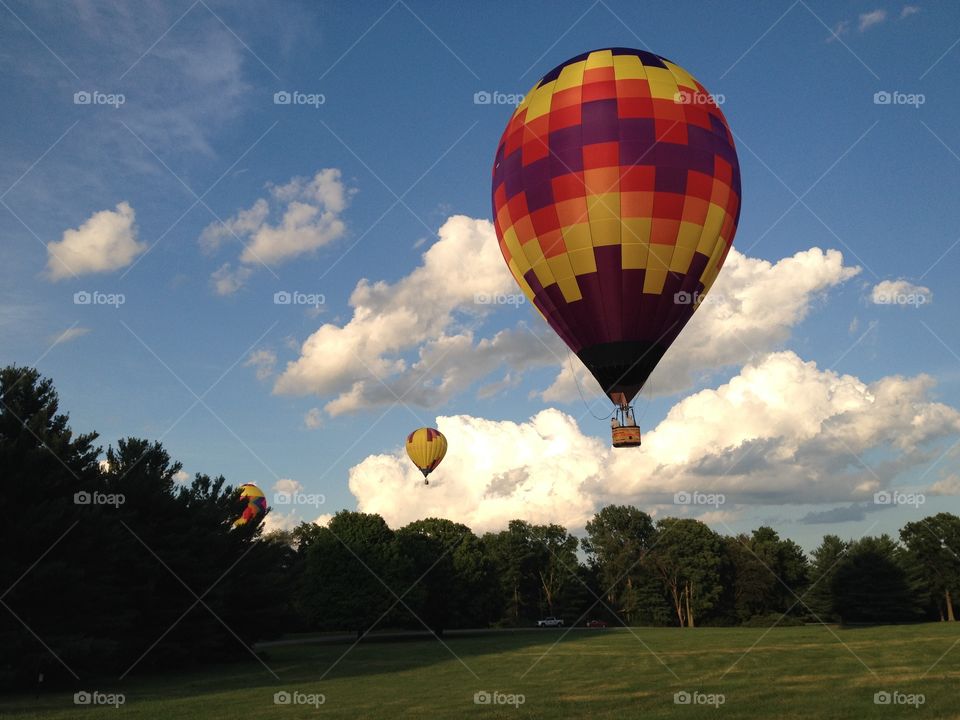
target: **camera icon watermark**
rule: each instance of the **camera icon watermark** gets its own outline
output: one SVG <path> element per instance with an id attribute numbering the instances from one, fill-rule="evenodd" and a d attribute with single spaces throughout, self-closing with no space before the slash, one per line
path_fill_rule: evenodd
<path id="1" fill-rule="evenodd" d="M 674 95 L 673 99 L 676 104 L 707 106 L 718 106 L 725 103 L 725 95 L 721 94 L 711 94 L 693 90 L 683 89 L 677 91 Z"/>
<path id="2" fill-rule="evenodd" d="M 473 98 L 474 105 L 503 105 L 516 107 L 524 101 L 525 97 L 524 93 L 506 93 L 498 91 L 491 91 L 482 90 L 474 93 Z"/>
<path id="3" fill-rule="evenodd" d="M 525 703 L 525 695 L 516 693 L 504 693 L 496 690 L 494 691 L 478 691 L 474 693 L 473 700 L 474 704 L 479 705 L 492 705 L 496 706 L 503 705 L 510 705 L 517 708 Z"/>
<path id="4" fill-rule="evenodd" d="M 273 104 L 278 105 L 307 106 L 316 109 L 325 104 L 326 100 L 324 93 L 305 93 L 297 90 L 289 91 L 276 91 L 273 96 Z"/>
<path id="5" fill-rule="evenodd" d="M 275 705 L 308 705 L 318 709 L 321 705 L 325 704 L 326 700 L 325 695 L 320 693 L 305 693 L 298 691 L 284 691 L 277 691 L 273 696 L 273 701 Z"/>
<path id="6" fill-rule="evenodd" d="M 718 708 L 725 703 L 725 695 L 720 693 L 705 693 L 697 691 L 685 691 L 674 692 L 673 699 L 675 705 L 698 705 L 711 706 Z"/>
<path id="7" fill-rule="evenodd" d="M 126 102 L 125 94 L 119 93 L 105 93 L 97 90 L 91 91 L 84 90 L 75 92 L 73 96 L 73 103 L 76 105 L 99 105 L 109 106 L 117 109 Z"/>
<path id="8" fill-rule="evenodd" d="M 905 93 L 897 90 L 891 91 L 882 90 L 874 93 L 873 98 L 874 105 L 902 105 L 913 106 L 916 110 L 925 103 L 925 95 L 921 93 Z"/>
<path id="9" fill-rule="evenodd" d="M 692 292 L 684 291 L 674 292 L 673 301 L 675 305 L 691 305 L 697 308 L 706 302 L 715 303 L 721 302 L 724 298 L 720 295 L 696 291 Z"/>
<path id="10" fill-rule="evenodd" d="M 892 705 L 899 706 L 904 705 L 916 708 L 924 704 L 926 699 L 924 694 L 916 693 L 904 693 L 897 690 L 891 691 L 879 691 L 874 694 L 873 699 L 875 705 Z"/>
<path id="11" fill-rule="evenodd" d="M 102 493 L 98 491 L 91 492 L 83 491 L 77 491 L 72 498 L 75 505 L 91 505 L 95 506 L 108 505 L 118 508 L 125 503 L 125 495 L 121 493 Z"/>
<path id="12" fill-rule="evenodd" d="M 898 490 L 885 490 L 874 493 L 874 504 L 878 505 L 893 506 L 910 506 L 917 508 L 925 503 L 925 494 L 916 492 L 906 492 Z"/>
<path id="13" fill-rule="evenodd" d="M 526 302 L 526 296 L 521 293 L 475 293 L 474 298 L 474 303 L 478 305 L 502 305 L 518 307 Z"/>
<path id="14" fill-rule="evenodd" d="M 321 293 L 306 293 L 298 291 L 279 291 L 274 293 L 273 298 L 274 305 L 291 305 L 308 306 L 316 308 L 325 304 L 325 295 Z"/>
<path id="15" fill-rule="evenodd" d="M 675 505 L 685 505 L 710 506 L 717 508 L 725 503 L 725 495 L 718 493 L 705 493 L 697 491 L 690 492 L 686 491 L 679 491 L 674 494 L 673 501 Z"/>
<path id="16" fill-rule="evenodd" d="M 117 309 L 126 302 L 125 294 L 119 293 L 106 293 L 94 290 L 90 291 L 83 290 L 73 293 L 73 303 L 76 305 L 98 305 L 111 306 Z"/>
<path id="17" fill-rule="evenodd" d="M 928 293 L 916 292 L 879 291 L 872 294 L 873 303 L 881 305 L 896 305 L 920 307 L 931 301 Z"/>
<path id="18" fill-rule="evenodd" d="M 325 502 L 325 494 L 314 494 L 298 492 L 278 492 L 273 495 L 274 505 L 302 505 L 316 507 L 322 506 Z"/>
<path id="19" fill-rule="evenodd" d="M 92 691 L 81 691 L 74 693 L 73 699 L 74 705 L 97 706 L 111 706 L 118 708 L 126 703 L 125 695 L 121 693 L 105 693 L 96 690 Z"/>

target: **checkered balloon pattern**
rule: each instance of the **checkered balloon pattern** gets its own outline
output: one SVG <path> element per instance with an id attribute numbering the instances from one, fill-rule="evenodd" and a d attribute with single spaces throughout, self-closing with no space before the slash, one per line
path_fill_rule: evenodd
<path id="1" fill-rule="evenodd" d="M 741 191 L 739 165 L 730 129 L 714 100 L 688 72 L 665 58 L 641 50 L 615 48 L 592 51 L 568 60 L 545 75 L 525 97 L 512 116 L 498 145 L 493 172 L 493 211 L 500 248 L 517 283 L 557 333 L 581 359 L 614 401 L 622 405 L 633 398 L 711 287 L 732 244 L 739 217 Z"/>

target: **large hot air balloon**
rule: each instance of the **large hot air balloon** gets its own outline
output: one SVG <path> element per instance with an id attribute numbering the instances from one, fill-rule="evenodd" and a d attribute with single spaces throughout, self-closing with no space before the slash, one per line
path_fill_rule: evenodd
<path id="1" fill-rule="evenodd" d="M 615 447 L 640 445 L 640 436 L 629 405 L 712 285 L 731 246 L 739 218 L 741 189 L 739 166 L 731 132 L 713 98 L 687 71 L 663 57 L 640 50 L 613 47 L 576 56 L 545 74 L 516 109 L 500 141 L 493 169 L 493 211 L 500 248 L 516 281 L 541 314 L 590 371 L 616 406 L 612 440 Z"/>
<path id="2" fill-rule="evenodd" d="M 267 510 L 267 502 L 264 493 L 254 484 L 247 483 L 239 487 L 240 493 L 239 500 L 243 509 L 241 515 L 233 524 L 234 528 L 245 525 L 249 522 L 253 521 L 265 514 Z"/>
<path id="3" fill-rule="evenodd" d="M 421 471 L 424 477 L 424 484 L 429 484 L 428 476 L 439 464 L 444 458 L 447 448 L 447 441 L 444 435 L 434 428 L 420 428 L 409 434 L 406 441 L 406 450 L 408 455 L 413 462 Z"/>

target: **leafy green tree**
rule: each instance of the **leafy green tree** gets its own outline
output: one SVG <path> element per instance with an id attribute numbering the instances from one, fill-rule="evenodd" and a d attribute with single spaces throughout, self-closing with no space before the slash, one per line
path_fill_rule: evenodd
<path id="1" fill-rule="evenodd" d="M 680 626 L 695 627 L 697 617 L 701 617 L 714 607 L 721 595 L 722 542 L 720 536 L 700 521 L 693 519 L 664 518 L 657 523 L 658 539 L 647 557 L 658 573 L 668 593 Z"/>
<path id="2" fill-rule="evenodd" d="M 563 604 L 564 594 L 572 589 L 574 584 L 578 584 L 577 569 L 579 562 L 576 554 L 579 543 L 578 539 L 561 526 L 556 524 L 534 525 L 531 529 L 531 539 L 538 558 L 536 571 L 539 580 L 542 602 L 542 611 L 549 615 L 560 615 Z"/>
<path id="3" fill-rule="evenodd" d="M 915 591 L 896 542 L 887 535 L 876 537 L 865 537 L 852 543 L 849 550 L 839 561 L 831 582 L 831 590 L 833 598 L 833 611 L 843 622 L 871 623 L 904 622 L 918 619 L 918 609 Z"/>
<path id="4" fill-rule="evenodd" d="M 180 468 L 158 443 L 126 438 L 108 450 L 101 467 L 95 434 L 73 435 L 51 383 L 32 369 L 9 367 L 0 371 L 0 481 L 14 511 L 5 518 L 5 528 L 18 542 L 8 544 L 0 575 L 6 608 L 0 609 L 0 687 L 23 686 L 43 674 L 51 684 L 71 680 L 74 672 L 122 674 L 151 666 L 164 667 L 247 655 L 243 646 L 275 633 L 287 621 L 287 548 L 260 539 L 259 522 L 231 532 L 237 493 L 220 479 L 197 476 L 190 487 L 175 486 L 174 477 Z"/>
<path id="5" fill-rule="evenodd" d="M 834 612 L 833 580 L 840 562 L 849 549 L 852 543 L 843 540 L 836 535 L 828 534 L 823 539 L 821 543 L 812 553 L 813 561 L 809 570 L 810 584 L 802 597 L 805 604 L 813 614 L 815 619 L 825 622 L 839 622 L 839 616 Z"/>
<path id="6" fill-rule="evenodd" d="M 413 522 L 396 532 L 400 555 L 407 560 L 407 576 L 402 583 L 405 589 L 410 588 L 411 600 L 406 600 L 422 621 L 440 634 L 446 627 L 470 627 L 485 626 L 489 621 L 492 605 L 496 601 L 491 592 L 493 578 L 489 564 L 480 541 L 467 526 L 444 519 L 431 518 Z"/>
<path id="7" fill-rule="evenodd" d="M 940 620 L 956 621 L 954 599 L 960 595 L 960 518 L 950 513 L 939 513 L 919 521 L 907 523 L 900 531 L 900 537 L 906 548 L 906 559 L 917 571 L 926 591 L 930 595 Z"/>
<path id="8" fill-rule="evenodd" d="M 782 615 L 788 612 L 797 615 L 803 611 L 802 597 L 808 583 L 808 561 L 802 549 L 792 541 L 782 539 L 771 527 L 763 526 L 750 533 L 724 538 L 724 551 L 726 562 L 724 568 L 724 604 L 733 610 L 727 612 L 729 619 L 743 623 L 755 618 Z"/>
<path id="9" fill-rule="evenodd" d="M 499 592 L 500 604 L 508 622 L 516 623 L 524 619 L 531 619 L 539 612 L 540 582 L 538 571 L 539 553 L 534 543 L 532 526 L 527 522 L 519 520 L 511 520 L 507 529 L 496 533 L 486 533 L 482 538 L 489 559 L 500 587 Z"/>
<path id="10" fill-rule="evenodd" d="M 750 536 L 743 534 L 723 538 L 724 553 L 726 561 L 724 568 L 724 579 L 725 599 L 730 608 L 730 621 L 742 623 L 752 618 L 766 613 L 766 599 L 773 594 L 772 586 L 776 581 L 772 574 L 750 547 Z"/>
<path id="11" fill-rule="evenodd" d="M 629 622 L 646 621 L 653 622 L 662 617 L 665 604 L 661 584 L 653 575 L 650 566 L 644 561 L 656 537 L 656 529 L 649 515 L 632 506 L 620 505 L 609 505 L 600 510 L 586 525 L 587 536 L 583 541 L 583 547 L 591 564 L 595 567 L 606 603 Z"/>
<path id="12" fill-rule="evenodd" d="M 75 435 L 69 426 L 69 417 L 60 411 L 59 399 L 52 382 L 31 368 L 10 366 L 0 370 L 0 479 L 5 499 L 4 536 L 12 540 L 4 544 L 4 562 L 0 564 L 0 577 L 4 606 L 0 606 L 0 686 L 21 686 L 34 680 L 42 671 L 50 679 L 69 677 L 70 672 L 34 637 L 34 633 L 71 667 L 80 663 L 88 651 L 110 651 L 108 644 L 95 641 L 85 644 L 74 612 L 64 612 L 64 608 L 79 609 L 81 618 L 92 603 L 85 590 L 91 572 L 90 562 L 78 563 L 78 559 L 96 556 L 101 550 L 92 533 L 77 532 L 83 509 L 74 502 L 76 493 L 99 490 L 98 448 L 95 433 Z"/>
<path id="13" fill-rule="evenodd" d="M 341 510 L 332 518 L 327 527 L 320 527 L 311 533 L 313 538 L 307 547 L 303 583 L 303 607 L 312 626 L 322 629 L 334 630 L 351 629 L 362 635 L 383 619 L 396 604 L 397 596 L 401 596 L 405 588 L 398 588 L 399 560 L 393 532 L 379 515 Z"/>

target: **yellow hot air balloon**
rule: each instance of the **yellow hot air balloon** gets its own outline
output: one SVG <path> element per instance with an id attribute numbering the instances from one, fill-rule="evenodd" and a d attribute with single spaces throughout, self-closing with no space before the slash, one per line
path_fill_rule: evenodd
<path id="1" fill-rule="evenodd" d="M 429 484 L 427 477 L 439 464 L 444 457 L 447 449 L 447 441 L 444 435 L 434 428 L 420 428 L 411 433 L 406 439 L 406 448 L 408 455 L 415 465 L 420 469 L 424 476 L 424 484 Z"/>
<path id="2" fill-rule="evenodd" d="M 248 483 L 240 486 L 239 502 L 243 509 L 240 517 L 233 523 L 233 527 L 239 527 L 245 525 L 249 522 L 254 520 L 266 513 L 267 507 L 267 501 L 263 492 L 254 484 Z"/>

